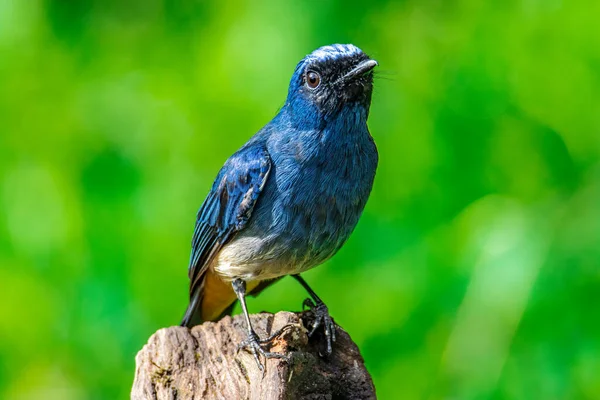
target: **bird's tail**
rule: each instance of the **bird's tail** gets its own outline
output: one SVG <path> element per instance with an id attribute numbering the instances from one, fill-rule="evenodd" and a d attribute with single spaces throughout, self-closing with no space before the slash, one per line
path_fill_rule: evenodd
<path id="1" fill-rule="evenodd" d="M 187 308 L 184 316 L 180 325 L 186 327 L 190 328 L 203 322 L 201 316 L 200 308 L 201 302 L 200 289 L 199 291 L 199 287 L 193 294 L 190 298 L 190 303 Z"/>
<path id="2" fill-rule="evenodd" d="M 201 282 L 190 297 L 190 303 L 181 322 L 181 326 L 190 327 L 200 324 L 205 321 L 215 321 L 226 315 L 230 314 L 237 299 L 230 283 L 224 281 L 211 270 L 208 270 L 204 275 Z"/>

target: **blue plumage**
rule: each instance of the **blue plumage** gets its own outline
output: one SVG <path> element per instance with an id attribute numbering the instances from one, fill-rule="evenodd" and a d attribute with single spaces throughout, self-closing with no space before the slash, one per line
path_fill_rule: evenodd
<path id="1" fill-rule="evenodd" d="M 224 164 L 199 212 L 193 238 L 189 269 L 190 287 L 190 303 L 182 324 L 187 325 L 209 318 L 202 305 L 211 294 L 205 286 L 212 274 L 222 281 L 233 283 L 233 289 L 246 312 L 243 298 L 248 284 L 289 275 L 296 275 L 323 262 L 335 254 L 348 238 L 356 225 L 371 191 L 378 160 L 376 147 L 367 127 L 372 88 L 372 69 L 378 64 L 353 45 L 334 45 L 320 48 L 303 59 L 297 66 L 291 80 L 286 103 L 272 121 L 257 133 Z M 236 297 L 231 296 L 231 301 L 224 301 L 210 310 L 212 318 L 225 312 Z M 309 290 L 317 308 L 326 309 L 315 293 Z M 254 343 L 248 343 L 254 353 L 263 351 Z M 327 326 L 328 314 L 321 319 Z M 255 335 L 249 326 L 251 336 Z"/>
<path id="2" fill-rule="evenodd" d="M 192 241 L 192 249 L 188 274 L 193 288 L 203 276 L 204 271 L 208 266 L 208 262 L 225 243 L 230 239 L 231 235 L 243 229 L 252 215 L 252 211 L 267 179 L 271 168 L 271 161 L 267 151 L 263 146 L 246 146 L 232 156 L 221 169 L 210 192 L 199 211 Z"/>

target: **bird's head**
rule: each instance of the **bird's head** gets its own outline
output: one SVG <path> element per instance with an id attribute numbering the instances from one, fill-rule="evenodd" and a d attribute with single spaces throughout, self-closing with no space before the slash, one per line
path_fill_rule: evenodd
<path id="1" fill-rule="evenodd" d="M 287 101 L 288 105 L 296 116 L 303 118 L 309 116 L 324 121 L 334 117 L 344 110 L 360 113 L 366 120 L 370 106 L 373 82 L 373 68 L 379 64 L 371 59 L 356 46 L 350 44 L 344 45 L 336 44 L 322 47 L 314 51 L 301 60 L 295 70 L 290 83 Z"/>

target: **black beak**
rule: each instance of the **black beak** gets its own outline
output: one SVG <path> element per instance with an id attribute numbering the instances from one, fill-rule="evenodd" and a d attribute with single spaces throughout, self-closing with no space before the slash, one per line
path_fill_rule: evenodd
<path id="1" fill-rule="evenodd" d="M 342 79 L 344 81 L 357 78 L 369 72 L 378 65 L 377 61 L 369 59 L 360 63 L 344 76 Z"/>

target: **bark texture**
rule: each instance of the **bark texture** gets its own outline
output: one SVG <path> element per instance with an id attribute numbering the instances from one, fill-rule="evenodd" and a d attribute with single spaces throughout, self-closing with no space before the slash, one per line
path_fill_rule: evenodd
<path id="1" fill-rule="evenodd" d="M 288 359 L 267 359 L 264 373 L 260 371 L 252 355 L 243 350 L 237 351 L 238 344 L 246 338 L 246 329 L 242 315 L 224 318 L 216 323 L 208 322 L 190 329 L 182 327 L 172 327 L 158 330 L 137 355 L 135 378 L 131 395 L 132 399 L 309 399 L 375 399 L 375 390 L 370 376 L 366 369 L 358 348 L 344 330 L 336 326 L 337 340 L 334 344 L 332 356 L 325 358 L 321 357 L 325 342 L 320 330 L 309 340 L 305 326 L 310 326 L 313 315 L 309 310 L 302 313 L 280 312 L 276 314 L 265 313 L 250 315 L 254 328 L 262 339 L 284 328 L 266 348 L 285 355 Z"/>

